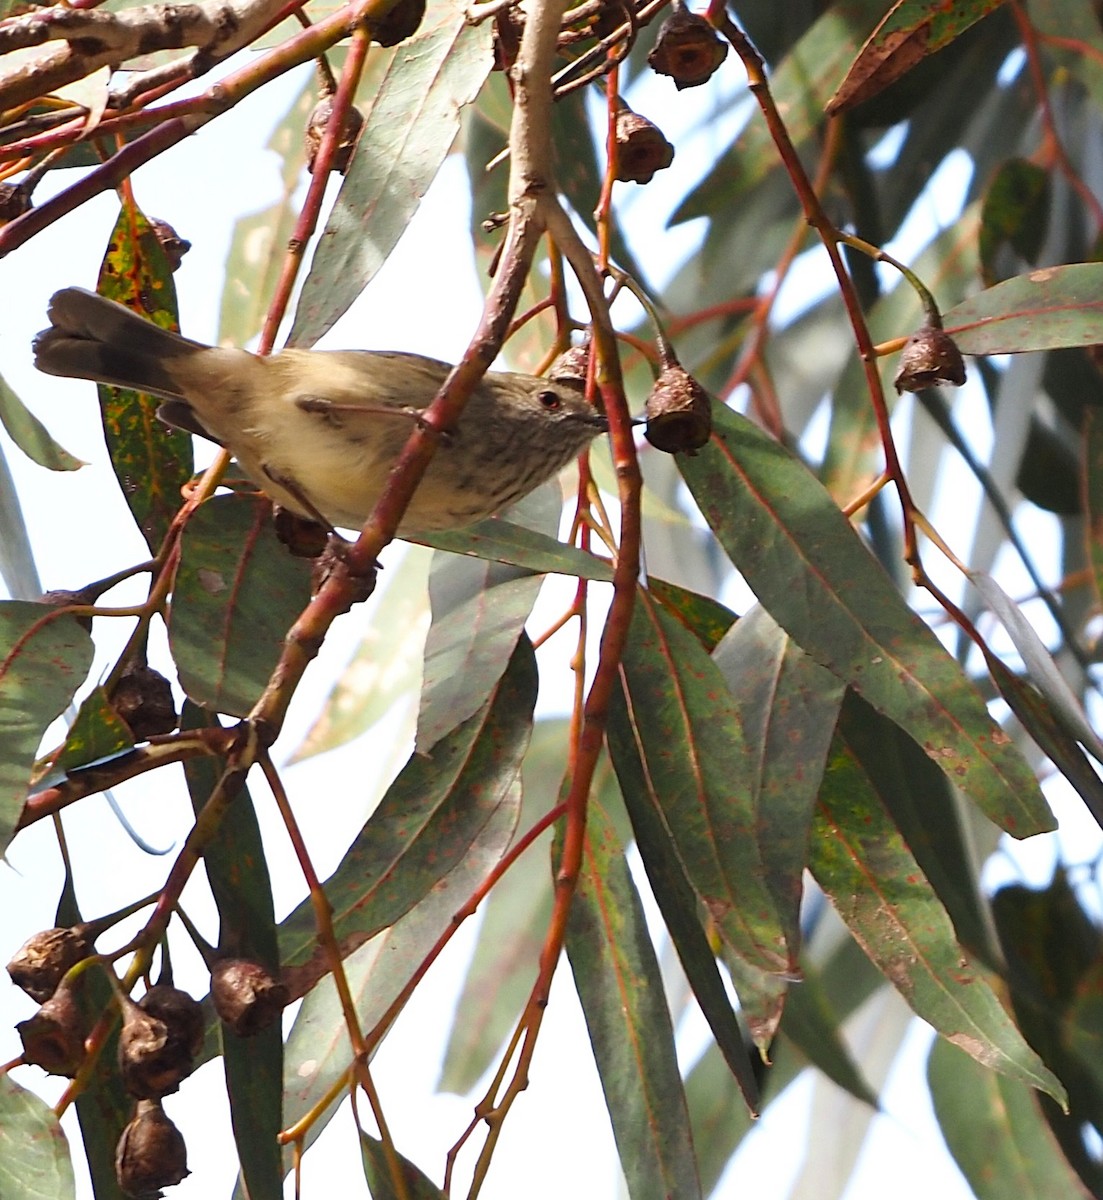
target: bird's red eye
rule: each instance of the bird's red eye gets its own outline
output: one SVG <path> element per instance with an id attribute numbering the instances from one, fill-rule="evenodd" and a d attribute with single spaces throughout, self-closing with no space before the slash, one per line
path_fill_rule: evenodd
<path id="1" fill-rule="evenodd" d="M 542 407 L 549 411 L 557 411 L 561 406 L 562 400 L 555 392 L 549 391 L 544 391 L 539 393 L 538 400 Z"/>

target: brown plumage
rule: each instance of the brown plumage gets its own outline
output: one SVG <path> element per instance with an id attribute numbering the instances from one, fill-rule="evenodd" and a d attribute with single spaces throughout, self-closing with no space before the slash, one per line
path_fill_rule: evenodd
<path id="1" fill-rule="evenodd" d="M 253 481 L 273 499 L 304 516 L 321 517 L 336 526 L 358 529 L 371 514 L 419 411 L 427 407 L 451 368 L 438 360 L 397 352 L 285 350 L 264 358 L 242 350 L 207 346 L 163 329 L 118 304 L 83 289 L 71 288 L 57 292 L 48 307 L 51 326 L 35 338 L 36 367 L 48 374 L 85 379 L 150 393 L 166 401 L 159 414 L 170 424 L 212 439 L 230 450 Z M 488 372 L 468 401 L 456 431 L 438 447 L 398 531 L 404 535 L 462 526 L 487 517 L 532 491 L 578 455 L 608 425 L 573 385 L 521 374 Z"/>

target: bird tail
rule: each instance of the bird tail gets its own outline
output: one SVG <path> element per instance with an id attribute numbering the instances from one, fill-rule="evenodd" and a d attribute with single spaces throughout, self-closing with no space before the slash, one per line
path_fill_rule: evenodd
<path id="1" fill-rule="evenodd" d="M 205 347 L 157 325 L 121 305 L 83 288 L 66 288 L 53 295 L 48 310 L 51 327 L 39 333 L 34 340 L 35 365 L 45 373 L 63 377 L 87 379 L 174 399 L 183 398 L 173 372 L 173 360 L 192 355 Z"/>

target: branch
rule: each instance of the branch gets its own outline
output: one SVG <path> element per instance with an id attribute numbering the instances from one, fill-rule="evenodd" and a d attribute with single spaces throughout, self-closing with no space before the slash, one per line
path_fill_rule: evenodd
<path id="1" fill-rule="evenodd" d="M 129 59 L 156 51 L 190 46 L 213 58 L 222 58 L 253 41 L 279 11 L 283 0 L 242 0 L 236 5 L 220 0 L 201 0 L 185 5 L 145 5 L 118 13 L 57 7 L 30 13 L 0 23 L 0 54 L 63 39 L 67 44 L 50 48 L 42 54 L 0 70 L 0 109 L 13 108 L 85 77 L 106 66 L 114 69 Z"/>

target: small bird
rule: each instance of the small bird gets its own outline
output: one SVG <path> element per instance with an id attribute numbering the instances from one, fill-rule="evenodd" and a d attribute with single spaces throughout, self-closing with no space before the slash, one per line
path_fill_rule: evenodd
<path id="1" fill-rule="evenodd" d="M 305 517 L 345 528 L 360 528 L 372 512 L 410 432 L 452 368 L 448 364 L 414 354 L 394 352 L 285 350 L 264 358 L 241 349 L 210 347 L 166 330 L 117 303 L 84 289 L 66 288 L 53 295 L 47 312 L 52 325 L 34 338 L 35 365 L 46 374 L 90 380 L 152 394 L 165 400 L 157 414 L 169 425 L 206 437 L 231 451 L 249 477 L 276 502 Z M 398 529 L 400 537 L 459 527 L 484 519 L 525 496 L 575 458 L 608 424 L 574 383 L 514 373 L 488 372 L 469 398 L 456 429 L 441 441 Z"/>

